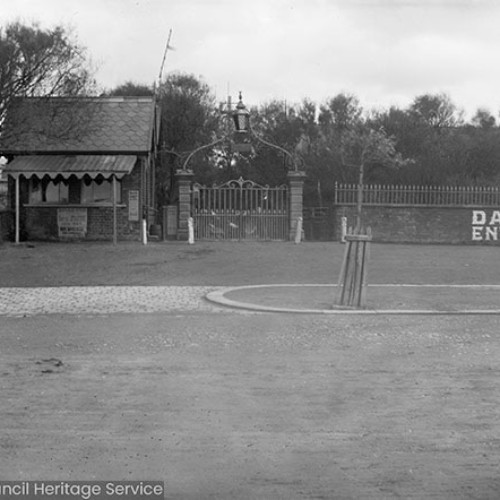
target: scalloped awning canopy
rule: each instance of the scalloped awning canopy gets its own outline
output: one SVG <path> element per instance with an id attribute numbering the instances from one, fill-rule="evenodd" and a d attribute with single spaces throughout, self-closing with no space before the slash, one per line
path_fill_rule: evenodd
<path id="1" fill-rule="evenodd" d="M 27 178 L 36 177 L 40 179 L 47 176 L 53 179 L 59 176 L 67 179 L 73 175 L 80 179 L 87 175 L 93 179 L 99 176 L 106 178 L 114 177 L 121 178 L 130 173 L 137 161 L 137 157 L 132 155 L 35 155 L 31 156 L 18 156 L 3 168 L 4 173 L 14 178 L 19 177 L 21 175 Z"/>

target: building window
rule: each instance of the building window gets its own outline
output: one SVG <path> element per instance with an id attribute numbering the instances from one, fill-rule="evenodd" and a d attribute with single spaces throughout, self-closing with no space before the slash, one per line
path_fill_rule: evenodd
<path id="1" fill-rule="evenodd" d="M 30 179 L 29 192 L 29 203 L 33 204 L 46 203 L 57 204 L 59 203 L 64 204 L 69 202 L 69 182 L 65 180 L 54 180 L 46 178 L 40 179 L 34 177 Z"/>
<path id="2" fill-rule="evenodd" d="M 90 178 L 86 178 L 81 183 L 81 204 L 97 204 L 102 203 L 107 204 L 113 202 L 113 195 L 112 190 L 114 181 L 101 179 L 91 180 Z M 121 183 L 118 179 L 116 182 L 116 195 L 115 199 L 116 203 L 121 203 Z"/>
<path id="3" fill-rule="evenodd" d="M 113 201 L 112 188 L 113 184 L 112 180 L 106 180 L 101 177 L 94 180 L 87 176 L 82 181 L 73 176 L 68 179 L 59 178 L 53 179 L 46 177 L 41 180 L 35 177 L 31 178 L 29 182 L 29 204 L 36 204 L 111 204 Z M 121 203 L 121 183 L 118 179 L 116 182 L 116 203 Z"/>

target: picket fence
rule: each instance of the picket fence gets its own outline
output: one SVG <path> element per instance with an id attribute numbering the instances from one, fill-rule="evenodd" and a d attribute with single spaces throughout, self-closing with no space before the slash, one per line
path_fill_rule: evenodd
<path id="1" fill-rule="evenodd" d="M 363 205 L 387 205 L 412 206 L 500 206 L 500 188 L 496 186 L 415 186 L 393 185 L 363 185 L 363 195 L 362 199 Z M 356 204 L 358 200 L 358 184 L 345 184 L 335 183 L 334 200 L 335 205 L 347 205 Z"/>

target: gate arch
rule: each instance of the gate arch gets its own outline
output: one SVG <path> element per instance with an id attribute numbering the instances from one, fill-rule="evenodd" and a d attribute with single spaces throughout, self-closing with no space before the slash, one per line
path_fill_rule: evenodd
<path id="1" fill-rule="evenodd" d="M 287 185 L 282 185 L 275 187 L 264 186 L 240 177 L 236 180 L 231 180 L 222 184 L 209 187 L 197 183 L 193 184 L 191 192 L 191 212 L 194 224 L 195 239 L 199 240 L 266 241 L 283 241 L 289 239 L 289 222 L 288 189 Z"/>

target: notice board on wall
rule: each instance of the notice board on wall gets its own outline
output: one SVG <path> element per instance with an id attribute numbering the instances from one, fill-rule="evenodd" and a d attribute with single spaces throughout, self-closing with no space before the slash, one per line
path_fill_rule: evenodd
<path id="1" fill-rule="evenodd" d="M 128 217 L 129 221 L 139 221 L 139 190 L 130 190 L 128 193 Z"/>
<path id="2" fill-rule="evenodd" d="M 85 237 L 87 232 L 87 208 L 58 208 L 57 213 L 58 232 L 60 238 L 76 239 Z"/>

